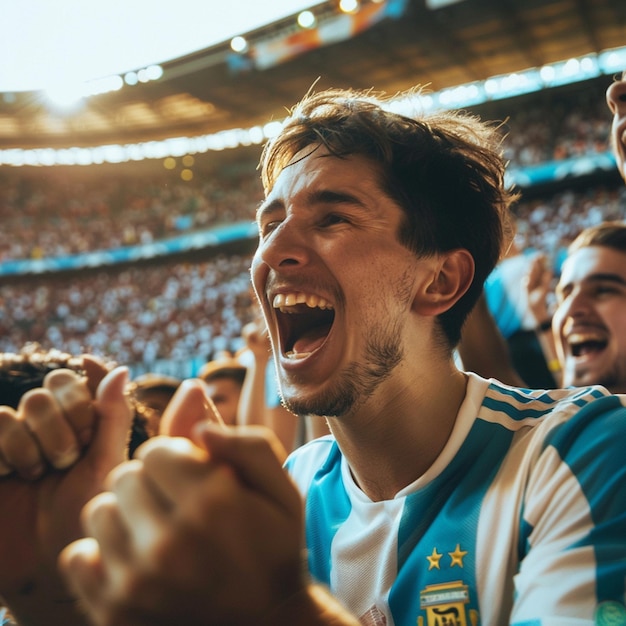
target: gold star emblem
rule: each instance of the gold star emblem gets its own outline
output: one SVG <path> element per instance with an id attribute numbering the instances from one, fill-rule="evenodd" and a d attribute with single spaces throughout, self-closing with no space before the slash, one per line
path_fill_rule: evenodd
<path id="1" fill-rule="evenodd" d="M 429 563 L 429 571 L 433 569 L 433 568 L 440 569 L 440 560 L 444 554 L 437 553 L 436 547 L 434 547 L 432 554 L 426 557 Z"/>
<path id="2" fill-rule="evenodd" d="M 460 544 L 457 544 L 454 552 L 450 552 L 448 553 L 451 558 L 451 567 L 457 565 L 463 569 L 463 558 L 467 553 L 467 551 L 462 551 L 460 548 Z"/>

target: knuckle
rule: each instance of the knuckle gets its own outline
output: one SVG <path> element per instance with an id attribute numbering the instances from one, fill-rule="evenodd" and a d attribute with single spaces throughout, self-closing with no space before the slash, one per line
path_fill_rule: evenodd
<path id="1" fill-rule="evenodd" d="M 123 488 L 132 483 L 136 483 L 143 470 L 143 463 L 136 459 L 132 459 L 115 467 L 109 474 L 107 478 L 107 487 L 113 492 L 118 491 Z"/>
<path id="2" fill-rule="evenodd" d="M 53 390 L 81 380 L 81 376 L 77 373 L 69 369 L 62 368 L 49 372 L 44 379 L 43 386 L 48 389 Z"/>

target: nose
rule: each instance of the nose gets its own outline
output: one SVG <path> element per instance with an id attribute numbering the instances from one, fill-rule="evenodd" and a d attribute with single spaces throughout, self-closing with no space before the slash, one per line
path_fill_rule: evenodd
<path id="1" fill-rule="evenodd" d="M 584 320 L 591 317 L 593 313 L 593 307 L 588 297 L 580 290 L 575 290 L 570 293 L 568 297 L 559 304 L 554 316 L 559 326 L 569 319 L 576 321 Z"/>
<path id="2" fill-rule="evenodd" d="M 256 256 L 260 260 L 274 270 L 288 271 L 292 269 L 299 269 L 308 263 L 310 256 L 310 247 L 303 229 L 296 219 L 290 216 L 285 219 L 270 233 L 260 240 Z"/>
<path id="3" fill-rule="evenodd" d="M 610 110 L 613 115 L 626 115 L 626 75 L 623 75 L 621 79 L 612 83 L 607 90 L 606 95 L 607 103 Z"/>

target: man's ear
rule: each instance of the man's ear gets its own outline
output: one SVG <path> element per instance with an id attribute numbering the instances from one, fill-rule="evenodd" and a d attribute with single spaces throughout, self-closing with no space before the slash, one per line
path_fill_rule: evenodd
<path id="1" fill-rule="evenodd" d="M 455 249 L 439 255 L 435 258 L 435 265 L 429 280 L 423 283 L 414 300 L 413 310 L 423 315 L 438 315 L 448 310 L 466 293 L 474 277 L 474 259 L 466 249 Z"/>

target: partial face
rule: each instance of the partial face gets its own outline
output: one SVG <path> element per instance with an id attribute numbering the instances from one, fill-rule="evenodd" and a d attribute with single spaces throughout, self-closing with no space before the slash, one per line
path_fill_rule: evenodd
<path id="1" fill-rule="evenodd" d="M 558 307 L 553 319 L 553 329 L 559 359 L 563 367 L 565 386 L 573 385 L 578 386 L 602 384 L 615 393 L 626 393 L 626 254 L 606 247 L 593 246 L 580 249 L 568 257 L 563 266 L 557 290 Z"/>
<path id="2" fill-rule="evenodd" d="M 292 411 L 299 414 L 338 416 L 354 411 L 385 385 L 403 358 L 404 334 L 421 267 L 422 261 L 399 243 L 397 235 L 403 215 L 400 207 L 381 191 L 378 167 L 363 156 L 353 156 L 343 159 L 330 156 L 321 148 L 314 151 L 308 147 L 283 171 L 258 213 L 260 243 L 252 265 L 252 281 L 264 312 L 276 360 L 283 400 Z"/>
<path id="3" fill-rule="evenodd" d="M 235 425 L 237 421 L 237 414 L 239 401 L 241 390 L 241 385 L 234 378 L 219 378 L 206 382 L 207 392 L 209 396 L 215 405 L 225 424 L 230 425 Z"/>
<path id="4" fill-rule="evenodd" d="M 165 410 L 176 389 L 166 390 L 159 388 L 153 388 L 151 389 L 143 389 L 139 395 L 140 402 L 143 406 L 142 416 L 146 419 L 145 429 L 149 436 L 153 436 L 157 434 L 159 430 L 159 426 L 162 415 Z"/>
<path id="5" fill-rule="evenodd" d="M 626 181 L 626 70 L 622 75 L 621 80 L 615 82 L 608 88 L 606 96 L 608 105 L 610 110 L 613 115 L 613 120 L 611 134 L 611 144 L 616 158 L 619 171 L 623 179 Z"/>

